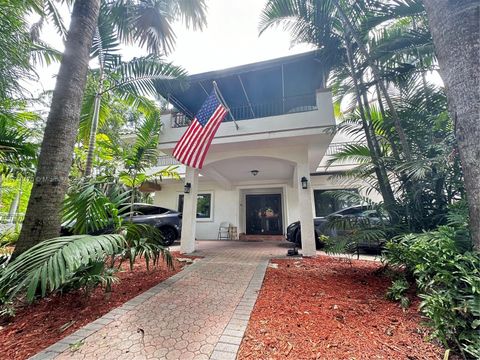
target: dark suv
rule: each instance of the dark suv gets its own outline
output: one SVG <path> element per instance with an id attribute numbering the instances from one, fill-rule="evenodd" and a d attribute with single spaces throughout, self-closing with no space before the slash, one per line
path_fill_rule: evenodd
<path id="1" fill-rule="evenodd" d="M 317 248 L 323 247 L 324 245 L 319 238 L 320 235 L 325 235 L 330 237 L 334 237 L 343 235 L 344 230 L 330 226 L 326 226 L 328 222 L 334 219 L 348 218 L 363 219 L 368 219 L 369 223 L 373 225 L 379 224 L 383 222 L 389 222 L 385 216 L 381 217 L 377 211 L 366 205 L 358 205 L 356 206 L 351 206 L 328 215 L 324 217 L 318 217 L 314 218 L 314 225 L 315 237 Z M 287 241 L 294 242 L 297 246 L 301 246 L 301 239 L 300 222 L 298 221 L 289 225 L 287 229 L 286 236 Z"/>
<path id="2" fill-rule="evenodd" d="M 136 224 L 146 224 L 151 225 L 160 230 L 163 236 L 163 241 L 164 245 L 169 246 L 173 244 L 175 240 L 180 238 L 182 221 L 182 213 L 177 211 L 150 204 L 135 203 L 133 206 L 133 211 L 132 222 Z M 97 231 L 91 234 L 93 235 L 105 234 L 113 232 L 113 226 Z M 71 232 L 66 224 L 62 228 L 62 235 L 71 235 Z M 125 215 L 125 220 L 128 220 L 128 215 Z"/>

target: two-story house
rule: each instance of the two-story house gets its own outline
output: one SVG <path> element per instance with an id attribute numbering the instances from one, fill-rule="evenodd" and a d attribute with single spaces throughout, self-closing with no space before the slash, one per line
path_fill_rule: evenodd
<path id="1" fill-rule="evenodd" d="M 239 234 L 269 236 L 283 235 L 289 223 L 300 220 L 304 255 L 315 255 L 314 229 L 312 220 L 323 206 L 314 200 L 321 199 L 320 191 L 340 187 L 330 182 L 328 173 L 317 171 L 326 154 L 333 137 L 331 130 L 335 123 L 331 92 L 325 86 L 326 71 L 316 51 L 217 71 L 193 75 L 188 78 L 188 89 L 160 89 L 162 94 L 176 110 L 162 116 L 163 130 L 160 139 L 160 148 L 167 155 L 159 160 L 159 165 L 176 164 L 169 156 L 194 115 L 211 92 L 214 80 L 217 84 L 231 113 L 220 126 L 201 170 L 180 166 L 178 171 L 184 175 L 184 181 L 164 180 L 161 191 L 155 193 L 155 204 L 183 211 L 181 246 L 183 252 L 192 252 L 195 248 L 195 239 L 216 239 L 220 225 L 226 222 L 236 226 Z"/>

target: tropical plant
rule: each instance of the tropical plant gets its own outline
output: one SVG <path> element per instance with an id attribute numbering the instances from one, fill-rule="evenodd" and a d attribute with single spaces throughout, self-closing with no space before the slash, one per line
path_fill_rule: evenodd
<path id="1" fill-rule="evenodd" d="M 450 112 L 455 124 L 454 130 L 462 163 L 465 180 L 465 187 L 469 204 L 470 219 L 469 224 L 475 248 L 480 251 L 480 192 L 478 184 L 480 184 L 480 172 L 478 164 L 480 125 L 478 118 L 480 110 L 480 91 L 479 87 L 480 77 L 478 70 L 480 66 L 480 58 L 477 50 L 480 45 L 480 4 L 475 0 L 470 0 L 453 2 L 444 0 L 439 1 L 431 0 L 423 0 L 429 19 L 429 25 L 439 59 L 439 63 L 442 70 L 441 74 L 446 86 L 446 93 L 449 100 Z"/>
<path id="2" fill-rule="evenodd" d="M 97 128 L 108 119 L 108 106 L 104 106 L 103 97 L 113 97 L 114 102 L 124 102 L 135 108 L 139 107 L 145 112 L 155 111 L 155 106 L 150 102 L 145 100 L 142 95 L 156 96 L 157 92 L 156 87 L 161 87 L 163 83 L 176 79 L 186 74 L 183 70 L 163 61 L 158 55 L 136 58 L 128 62 L 123 62 L 119 53 L 120 31 L 111 20 L 110 6 L 103 4 L 101 8 L 92 48 L 92 57 L 96 57 L 98 61 L 98 67 L 91 76 L 95 81 L 92 88 L 86 88 L 93 91 L 85 93 L 84 104 L 82 108 L 82 118 L 80 124 L 80 134 L 86 126 L 88 130 L 88 146 L 85 170 L 85 175 L 90 177 L 92 170 L 94 149 L 96 140 Z"/>
<path id="3" fill-rule="evenodd" d="M 94 35 L 97 29 L 100 10 L 100 0 L 83 0 L 74 2 L 69 32 L 65 43 L 65 51 L 60 67 L 45 130 L 35 181 L 21 234 L 15 250 L 14 257 L 40 241 L 58 236 L 61 223 L 59 211 L 68 187 L 68 178 L 80 117 L 82 100 L 86 82 L 88 65 Z M 117 29 L 122 43 L 135 43 L 155 53 L 161 52 L 168 43 L 164 39 L 171 38 L 170 23 L 176 19 L 182 19 L 186 25 L 201 27 L 205 22 L 205 2 L 201 0 L 168 0 L 142 1 L 124 0 L 105 3 L 109 8 L 109 18 Z"/>
<path id="4" fill-rule="evenodd" d="M 386 294 L 387 299 L 394 301 L 400 302 L 400 305 L 404 308 L 410 307 L 410 299 L 405 295 L 410 286 L 409 282 L 404 278 L 399 278 L 401 279 L 394 280 L 391 285 Z"/>
<path id="5" fill-rule="evenodd" d="M 11 262 L 0 272 L 0 298 L 4 302 L 11 302 L 19 296 L 26 296 L 27 301 L 32 302 L 39 293 L 42 297 L 49 293 L 55 291 L 73 281 L 78 281 L 79 271 L 85 271 L 86 267 L 93 266 L 99 262 L 103 262 L 105 258 L 119 253 L 125 246 L 125 238 L 120 234 L 94 236 L 86 235 L 77 235 L 50 239 L 38 244 L 26 251 Z"/>
<path id="6" fill-rule="evenodd" d="M 433 330 L 432 335 L 440 339 L 446 346 L 457 350 L 466 358 L 479 358 L 480 340 L 478 336 L 480 309 L 478 305 L 480 301 L 480 254 L 476 252 L 464 252 L 456 243 L 456 229 L 448 227 L 441 227 L 436 231 L 406 235 L 387 244 L 386 261 L 390 266 L 399 268 L 414 276 L 421 299 L 420 311 L 429 319 L 429 323 Z"/>

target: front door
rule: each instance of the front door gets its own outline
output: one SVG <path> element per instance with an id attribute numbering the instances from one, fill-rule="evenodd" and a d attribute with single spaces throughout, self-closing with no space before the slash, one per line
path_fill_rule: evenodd
<path id="1" fill-rule="evenodd" d="M 250 235 L 283 235 L 282 214 L 282 207 L 281 194 L 264 194 L 258 195 L 246 195 L 246 234 Z"/>

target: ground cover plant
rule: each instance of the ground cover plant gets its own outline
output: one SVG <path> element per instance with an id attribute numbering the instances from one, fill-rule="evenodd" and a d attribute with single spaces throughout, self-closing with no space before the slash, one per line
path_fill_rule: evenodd
<path id="1" fill-rule="evenodd" d="M 413 293 L 408 293 L 413 305 L 407 309 L 403 309 L 398 304 L 387 299 L 385 295 L 389 285 L 389 278 L 381 274 L 382 264 L 378 262 L 353 260 L 348 261 L 322 256 L 316 258 L 299 260 L 293 259 L 272 261 L 277 267 L 269 267 L 240 349 L 238 360 L 251 359 L 259 360 L 268 359 L 370 359 L 374 358 L 395 359 L 441 359 L 445 351 L 438 343 L 428 341 L 429 329 L 422 324 L 423 320 L 417 311 L 419 301 Z"/>

